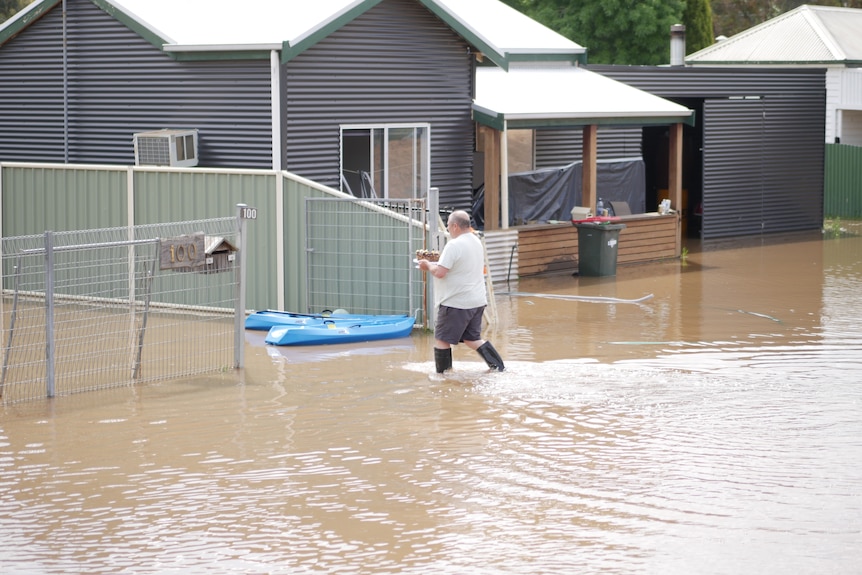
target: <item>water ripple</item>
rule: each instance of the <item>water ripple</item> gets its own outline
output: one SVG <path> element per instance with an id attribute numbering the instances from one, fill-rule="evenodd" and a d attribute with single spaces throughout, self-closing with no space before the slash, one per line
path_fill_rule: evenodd
<path id="1" fill-rule="evenodd" d="M 127 391 L 120 401 L 70 400 L 36 408 L 4 411 L 0 420 L 0 565 L 15 575 L 69 573 L 316 573 L 601 574 L 852 573 L 858 571 L 858 547 L 862 526 L 862 340 L 858 327 L 858 264 L 847 263 L 848 278 L 813 282 L 824 295 L 814 304 L 793 298 L 802 311 L 776 310 L 761 298 L 750 307 L 782 321 L 732 311 L 710 310 L 720 329 L 687 329 L 668 295 L 647 309 L 579 308 L 561 322 L 559 307 L 523 304 L 524 324 L 498 347 L 507 351 L 507 371 L 491 374 L 473 353 L 456 349 L 456 372 L 436 377 L 428 350 L 420 346 L 381 352 L 364 347 L 358 355 L 322 349 L 297 368 L 302 351 L 265 351 L 234 381 L 183 381 Z M 652 341 L 623 341 L 646 326 Z"/>

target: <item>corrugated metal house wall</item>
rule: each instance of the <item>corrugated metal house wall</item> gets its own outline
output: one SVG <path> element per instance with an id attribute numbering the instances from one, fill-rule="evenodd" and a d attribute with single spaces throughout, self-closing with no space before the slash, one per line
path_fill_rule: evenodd
<path id="1" fill-rule="evenodd" d="M 536 131 L 535 156 L 536 169 L 543 169 L 563 166 L 575 161 L 582 160 L 583 148 L 583 129 L 546 129 Z M 628 128 L 600 127 L 597 134 L 597 158 L 601 160 L 642 157 L 642 136 L 640 128 Z"/>
<path id="2" fill-rule="evenodd" d="M 62 30 L 60 9 L 53 12 L 31 24 L 29 28 L 0 47 L 0 161 L 64 162 L 64 141 Z"/>
<path id="3" fill-rule="evenodd" d="M 762 230 L 766 233 L 821 229 L 823 225 L 825 162 L 825 114 L 820 113 L 825 107 L 825 90 L 818 94 L 774 94 L 764 97 L 764 120 L 766 124 L 760 153 L 764 160 Z M 723 197 L 730 194 L 715 193 L 716 185 L 711 185 L 708 198 Z"/>
<path id="4" fill-rule="evenodd" d="M 704 212 L 710 214 L 703 222 L 703 237 L 719 237 L 733 235 L 734 230 L 740 235 L 756 234 L 762 232 L 762 217 L 764 206 L 762 183 L 765 173 L 764 158 L 760 151 L 764 135 L 764 103 L 761 99 L 745 100 L 706 100 L 704 107 L 704 117 L 708 114 L 711 121 L 704 126 L 704 140 L 704 155 L 708 149 L 710 156 L 721 156 L 722 162 L 704 162 L 703 184 L 710 183 L 710 194 L 704 193 Z M 727 201 L 719 201 L 719 194 L 728 196 Z"/>
<path id="5" fill-rule="evenodd" d="M 825 69 L 788 69 L 590 66 L 591 70 L 671 100 L 681 102 L 695 100 L 704 101 L 704 114 L 696 121 L 703 134 L 703 220 L 702 237 L 706 239 L 754 234 L 818 229 L 822 226 L 825 111 Z"/>
<path id="6" fill-rule="evenodd" d="M 428 122 L 431 126 L 431 186 L 440 189 L 440 204 L 468 208 L 471 202 L 473 135 L 473 123 L 471 118 L 472 58 L 467 44 L 448 27 L 418 3 L 406 0 L 391 0 L 381 3 L 285 65 L 286 70 L 283 90 L 285 95 L 286 139 L 284 150 L 285 169 L 340 190 L 339 155 L 339 126 L 345 124 L 371 124 Z"/>
<path id="7" fill-rule="evenodd" d="M 68 136 L 64 133 L 63 24 L 60 4 L 0 49 L 0 72 L 4 87 L 0 94 L 0 108 L 12 106 L 21 114 L 0 113 L 0 161 L 35 161 L 116 164 L 134 164 L 133 133 L 164 128 L 198 128 L 200 166 L 270 168 L 272 163 L 269 60 L 194 62 L 177 62 L 88 0 L 67 0 L 67 102 Z"/>

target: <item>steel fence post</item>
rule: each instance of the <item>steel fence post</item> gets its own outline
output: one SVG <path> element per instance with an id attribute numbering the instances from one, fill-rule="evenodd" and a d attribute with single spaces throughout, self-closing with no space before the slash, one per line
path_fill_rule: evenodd
<path id="1" fill-rule="evenodd" d="M 240 261 L 235 263 L 237 267 L 237 294 L 235 314 L 235 368 L 239 369 L 244 367 L 244 321 L 246 305 L 246 260 L 245 255 L 247 236 L 247 218 L 244 212 L 247 204 L 237 204 L 237 221 L 239 236 L 239 245 L 236 252 L 236 256 Z"/>
<path id="2" fill-rule="evenodd" d="M 55 353 L 54 330 L 54 266 L 53 233 L 50 231 L 45 231 L 45 272 L 46 326 L 46 394 L 49 399 L 55 397 Z"/>

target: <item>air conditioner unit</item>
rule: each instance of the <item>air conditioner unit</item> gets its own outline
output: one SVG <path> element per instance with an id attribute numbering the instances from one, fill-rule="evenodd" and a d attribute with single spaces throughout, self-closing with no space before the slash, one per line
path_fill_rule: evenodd
<path id="1" fill-rule="evenodd" d="M 190 167 L 198 165 L 198 130 L 180 130 L 164 129 L 155 131 L 135 133 L 134 137 L 135 165 Z"/>

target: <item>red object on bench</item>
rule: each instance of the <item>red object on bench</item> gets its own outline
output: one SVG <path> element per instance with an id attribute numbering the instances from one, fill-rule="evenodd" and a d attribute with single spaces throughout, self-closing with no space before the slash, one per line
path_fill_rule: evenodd
<path id="1" fill-rule="evenodd" d="M 622 220 L 618 217 L 594 216 L 589 218 L 578 220 L 572 220 L 572 224 L 589 223 L 605 223 L 618 222 Z"/>

